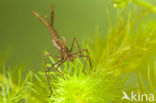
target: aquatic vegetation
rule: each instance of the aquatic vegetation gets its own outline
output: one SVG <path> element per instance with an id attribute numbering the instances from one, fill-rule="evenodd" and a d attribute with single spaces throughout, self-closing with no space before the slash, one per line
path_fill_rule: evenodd
<path id="1" fill-rule="evenodd" d="M 1 67 L 0 78 L 0 102 L 3 103 L 111 103 L 121 103 L 122 93 L 124 91 L 128 93 L 131 91 L 145 93 L 151 93 L 156 95 L 156 82 L 155 84 L 156 76 L 156 28 L 155 26 L 156 22 L 147 19 L 146 16 L 151 14 L 146 12 L 142 11 L 139 13 L 127 13 L 125 18 L 119 13 L 116 18 L 116 23 L 112 23 L 104 37 L 102 37 L 100 33 L 94 36 L 95 42 L 91 42 L 94 40 L 88 37 L 87 40 L 88 42 L 83 45 L 86 48 L 88 48 L 91 58 L 93 65 L 93 70 L 90 69 L 89 65 L 87 65 L 86 70 L 86 74 L 82 72 L 83 68 L 83 59 L 75 59 L 73 63 L 66 62 L 58 69 L 63 75 L 53 70 L 48 73 L 50 77 L 50 81 L 53 91 L 52 97 L 48 98 L 48 96 L 50 91 L 45 76 L 45 72 L 43 71 L 38 72 L 38 73 L 30 71 L 23 76 L 23 72 L 26 70 L 22 67 L 17 67 L 9 69 L 2 66 L 2 62 L 4 57 L 0 60 Z M 48 66 L 56 61 L 52 58 L 48 57 L 49 61 Z M 43 54 L 49 54 L 46 50 Z"/>

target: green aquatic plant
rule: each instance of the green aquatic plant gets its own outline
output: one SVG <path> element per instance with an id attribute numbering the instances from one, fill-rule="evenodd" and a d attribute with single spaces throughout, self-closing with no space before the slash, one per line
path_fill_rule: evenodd
<path id="1" fill-rule="evenodd" d="M 106 38 L 102 38 L 96 34 L 96 43 L 90 43 L 90 45 L 86 46 L 89 50 L 94 66 L 93 71 L 90 71 L 87 67 L 87 74 L 83 74 L 82 70 L 83 66 L 82 62 L 78 59 L 73 63 L 65 63 L 63 67 L 59 68 L 60 72 L 64 73 L 63 76 L 58 73 L 54 72 L 49 73 L 51 74 L 51 84 L 53 88 L 53 94 L 50 99 L 46 99 L 51 103 L 74 103 L 102 103 L 117 102 L 121 102 L 122 92 L 123 90 L 128 91 L 140 91 L 143 93 L 155 93 L 154 88 L 155 90 L 154 78 L 150 79 L 156 74 L 152 74 L 151 71 L 155 71 L 156 68 L 153 66 L 149 68 L 149 64 L 156 60 L 155 56 L 156 52 L 155 46 L 156 46 L 155 26 L 148 27 L 144 22 L 138 23 L 140 19 L 138 19 L 140 16 L 139 14 L 136 18 L 132 18 L 134 17 L 129 15 L 125 22 L 120 22 L 125 20 L 118 19 L 118 25 L 108 31 Z M 146 76 L 149 81 L 143 81 Z M 144 18 L 144 14 L 141 13 L 141 18 Z M 49 58 L 53 64 L 54 60 L 51 58 Z M 149 84 L 151 87 L 145 86 Z M 128 79 L 133 81 L 126 81 Z M 136 25 L 140 25 L 137 28 Z M 41 73 L 43 77 L 44 73 Z M 40 84 L 42 83 L 37 83 Z"/>
<path id="2" fill-rule="evenodd" d="M 83 72 L 82 73 L 83 65 L 80 59 L 76 59 L 74 63 L 65 63 L 64 65 L 64 69 L 59 68 L 60 72 L 61 72 L 64 74 L 62 75 L 54 71 L 49 74 L 52 74 L 51 79 L 51 84 L 53 87 L 53 94 L 49 99 L 50 103 L 94 103 L 99 102 L 99 103 L 112 101 L 113 100 L 119 97 L 119 91 L 120 83 L 117 82 L 118 79 L 113 78 L 110 74 L 109 76 L 105 71 L 98 73 L 100 72 L 91 71 L 89 67 L 88 67 L 85 75 Z M 52 58 L 48 58 L 52 60 L 51 62 L 54 63 L 53 59 Z M 115 85 L 116 85 L 116 87 L 112 86 Z"/>
<path id="3" fill-rule="evenodd" d="M 28 97 L 30 96 L 26 93 L 29 91 L 30 86 L 28 85 L 27 84 L 27 83 L 30 78 L 31 74 L 28 73 L 24 80 L 20 79 L 22 78 L 21 74 L 22 75 L 20 70 L 23 68 L 21 67 L 16 68 L 19 70 L 15 73 L 16 72 L 9 72 L 5 70 L 7 68 L 3 68 L 2 71 L 1 69 L 2 73 L 0 73 L 0 102 L 3 103 L 18 103 L 22 102 L 23 103 L 25 102 L 27 97 Z"/>
<path id="4" fill-rule="evenodd" d="M 113 29 L 111 26 L 110 28 L 106 37 L 107 38 L 101 38 L 100 36 L 96 36 L 96 42 L 94 43 L 90 43 L 93 45 L 89 46 L 94 48 L 90 48 L 92 52 L 91 53 L 92 57 L 97 57 L 93 60 L 97 63 L 94 65 L 101 65 L 103 68 L 108 69 L 109 73 L 114 72 L 115 77 L 116 76 L 129 75 L 128 78 L 129 81 L 124 84 L 134 84 L 129 87 L 133 87 L 124 89 L 129 92 L 132 91 L 136 91 L 136 92 L 140 91 L 142 93 L 150 93 L 155 94 L 156 86 L 155 82 L 154 81 L 156 80 L 155 76 L 155 72 L 156 68 L 155 69 L 156 51 L 156 29 L 152 22 L 150 20 L 146 22 L 146 16 L 144 15 L 145 11 L 140 14 L 135 15 L 128 15 L 127 19 L 123 18 L 120 16 L 117 18 L 118 22 Z"/>
<path id="5" fill-rule="evenodd" d="M 45 72 L 42 71 L 38 72 L 32 72 L 27 70 L 27 73 L 22 73 L 26 70 L 22 67 L 16 67 L 8 69 L 9 68 L 4 68 L 2 64 L 5 57 L 0 58 L 0 103 L 122 103 L 121 99 L 123 95 L 122 92 L 125 91 L 128 93 L 131 91 L 139 91 L 142 93 L 152 93 L 156 95 L 156 86 L 155 82 L 156 78 L 156 31 L 155 24 L 151 21 L 146 19 L 146 12 L 142 12 L 137 15 L 135 13 L 131 14 L 128 13 L 126 18 L 124 18 L 118 14 L 116 19 L 116 23 L 112 23 L 104 37 L 100 35 L 95 35 L 95 43 L 91 37 L 91 39 L 87 38 L 88 42 L 88 45 L 84 45 L 89 51 L 93 65 L 92 71 L 87 64 L 85 73 L 82 72 L 83 66 L 83 59 L 75 59 L 73 63 L 71 62 L 65 62 L 59 69 L 60 73 L 52 69 L 48 74 L 50 77 L 50 83 L 53 90 L 53 93 L 49 99 L 48 96 L 50 92 L 47 81 L 46 82 Z M 55 62 L 54 58 L 49 57 L 49 62 L 45 68 Z M 49 54 L 45 50 L 44 54 Z M 113 26 L 112 24 L 117 24 Z"/>
<path id="6" fill-rule="evenodd" d="M 144 0 L 113 0 L 113 6 L 116 8 L 125 8 L 128 4 L 133 3 L 140 6 L 144 8 L 146 8 L 150 10 L 155 13 L 156 13 L 156 6 L 155 6 L 152 4 Z"/>

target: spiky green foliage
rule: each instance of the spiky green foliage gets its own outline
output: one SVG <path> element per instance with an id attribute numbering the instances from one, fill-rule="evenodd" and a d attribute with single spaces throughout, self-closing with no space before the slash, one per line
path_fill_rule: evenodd
<path id="1" fill-rule="evenodd" d="M 0 102 L 3 103 L 18 103 L 22 102 L 23 103 L 27 101 L 27 98 L 30 96 L 26 93 L 29 91 L 30 86 L 28 85 L 27 84 L 29 78 L 30 80 L 30 75 L 32 74 L 28 74 L 25 79 L 22 80 L 21 71 L 20 73 L 21 67 L 20 67 L 16 69 L 20 70 L 18 72 L 18 73 L 5 72 L 7 71 L 5 69 L 7 68 L 3 68 L 3 70 L 1 74 L 0 75 Z M 16 73 L 17 75 L 17 76 L 15 75 Z"/>
<path id="2" fill-rule="evenodd" d="M 156 53 L 156 29 L 154 25 L 151 25 L 151 22 L 146 20 L 145 12 L 140 13 L 142 14 L 135 15 L 135 19 L 134 16 L 128 15 L 128 17 L 125 22 L 124 18 L 123 18 L 119 16 L 117 25 L 113 28 L 109 30 L 107 35 L 105 39 L 96 36 L 96 43 L 92 43 L 92 47 L 91 52 L 92 57 L 96 57 L 94 61 L 98 61 L 96 65 L 102 65 L 103 68 L 108 69 L 109 72 L 115 72 L 115 76 L 119 76 L 128 74 L 131 81 L 129 81 L 125 84 L 133 84 L 132 88 L 126 89 L 127 92 L 132 91 L 132 90 L 137 92 L 139 91 L 142 93 L 151 93 L 155 94 L 156 86 L 155 82 L 154 81 L 156 80 L 155 76 L 155 72 L 156 68 L 155 69 Z"/>
<path id="3" fill-rule="evenodd" d="M 96 40 L 95 42 L 87 43 L 90 44 L 86 46 L 89 50 L 89 51 L 93 65 L 92 71 L 88 65 L 85 70 L 86 74 L 82 72 L 84 60 L 82 59 L 75 59 L 73 63 L 71 62 L 67 63 L 66 61 L 59 69 L 60 73 L 52 69 L 48 74 L 50 77 L 50 83 L 53 90 L 53 93 L 49 99 L 48 97 L 50 91 L 46 80 L 45 73 L 41 71 L 42 72 L 36 73 L 28 72 L 26 76 L 21 76 L 21 67 L 17 68 L 15 72 L 11 71 L 11 73 L 7 68 L 1 69 L 0 76 L 0 102 L 5 103 L 111 103 L 121 103 L 122 92 L 123 90 L 128 92 L 132 90 L 135 91 L 139 91 L 143 93 L 152 93 L 156 95 L 156 86 L 155 82 L 156 78 L 156 32 L 155 23 L 151 23 L 150 21 L 146 21 L 145 14 L 147 13 L 143 12 L 137 15 L 135 14 L 128 14 L 126 19 L 118 15 L 116 25 L 109 28 L 108 32 L 104 38 L 98 35 L 95 36 Z M 52 58 L 47 58 L 51 61 L 46 65 L 48 66 L 52 64 L 56 61 Z M 49 54 L 46 51 L 45 54 Z"/>
<path id="4" fill-rule="evenodd" d="M 156 13 L 156 7 L 152 4 L 148 2 L 150 1 L 142 0 L 113 0 L 114 5 L 112 5 L 116 8 L 125 8 L 129 3 L 133 3 L 136 4 L 140 6 L 148 9 L 155 13 Z"/>
<path id="5" fill-rule="evenodd" d="M 94 61 L 98 61 L 98 64 L 102 65 L 106 68 L 111 70 L 121 68 L 121 67 L 124 69 L 125 67 L 125 70 L 122 70 L 123 71 L 127 71 L 134 70 L 138 66 L 142 65 L 143 61 L 147 63 L 149 63 L 151 59 L 155 59 L 155 57 L 156 49 L 154 48 L 156 45 L 156 38 L 155 34 L 156 32 L 156 28 L 153 26 L 149 28 L 148 27 L 146 28 L 143 21 L 144 19 L 143 19 L 141 25 L 140 23 L 138 28 L 137 25 L 138 20 L 137 20 L 132 17 L 128 17 L 124 23 L 123 25 L 122 22 L 123 21 L 124 21 L 121 16 L 121 18 L 118 18 L 118 25 L 108 31 L 107 37 L 104 39 L 97 36 L 96 38 L 96 42 L 95 44 L 94 42 L 92 47 L 96 47 L 96 49 L 92 48 L 93 52 L 91 52 L 92 57 L 96 57 Z M 136 29 L 137 27 L 137 31 Z M 137 66 L 136 64 L 137 62 Z"/>
<path id="6" fill-rule="evenodd" d="M 83 67 L 82 61 L 80 59 L 76 59 L 74 63 L 66 63 L 64 64 L 64 68 L 62 71 L 60 67 L 59 69 L 62 74 L 63 72 L 63 75 L 55 71 L 50 72 L 49 75 L 51 78 L 51 86 L 53 90 L 53 94 L 49 99 L 48 96 L 50 94 L 48 85 L 46 80 L 45 79 L 45 73 L 40 72 L 38 75 L 35 75 L 35 81 L 32 85 L 33 95 L 35 97 L 39 97 L 40 101 L 44 102 L 55 103 L 83 103 L 108 102 L 118 98 L 120 93 L 119 88 L 121 83 L 117 82 L 118 78 L 114 78 L 113 76 L 106 73 L 106 71 L 100 72 L 91 71 L 89 67 L 87 70 L 85 75 L 82 71 Z M 55 61 L 51 58 L 49 58 L 53 64 Z"/>
<path id="7" fill-rule="evenodd" d="M 68 63 L 65 63 L 64 65 L 64 69 L 62 72 L 60 67 L 59 71 L 64 75 L 54 72 L 49 73 L 52 74 L 51 79 L 51 85 L 53 89 L 53 95 L 49 98 L 49 102 L 52 103 L 97 103 L 108 102 L 117 98 L 118 96 L 119 98 L 119 91 L 120 83 L 117 82 L 118 78 L 114 79 L 111 75 L 108 75 L 105 71 L 98 73 L 100 72 L 91 71 L 89 67 L 88 69 L 87 67 L 86 74 L 82 72 L 83 66 L 82 62 L 80 59 L 76 59 L 74 63 L 70 63 L 68 67 Z M 54 61 L 50 58 L 52 61 L 53 64 L 54 62 Z M 112 85 L 116 85 L 115 87 Z"/>
<path id="8" fill-rule="evenodd" d="M 89 68 L 85 68 L 88 70 L 87 75 L 83 73 L 81 69 L 83 68 L 82 62 L 78 58 L 74 63 L 70 63 L 68 67 L 67 62 L 62 68 L 58 69 L 65 74 L 63 77 L 54 71 L 49 74 L 53 75 L 51 79 L 51 83 L 54 92 L 52 96 L 48 101 L 54 103 L 91 103 L 108 103 L 111 101 L 120 102 L 121 94 L 123 90 L 128 91 L 132 90 L 138 92 L 136 91 L 140 91 L 143 93 L 154 93 L 155 87 L 154 81 L 156 78 L 150 79 L 156 74 L 152 74 L 151 71 L 155 71 L 156 67 L 152 65 L 156 60 L 155 56 L 156 52 L 155 45 L 156 47 L 156 41 L 155 30 L 154 26 L 149 28 L 144 22 L 138 23 L 139 17 L 144 17 L 144 12 L 134 18 L 129 15 L 125 22 L 124 19 L 118 19 L 118 25 L 110 29 L 105 39 L 100 37 L 96 36 L 97 41 L 87 48 L 90 49 L 90 53 L 94 66 L 94 70 L 89 72 Z M 119 81 L 119 77 L 126 75 L 126 74 L 131 75 L 127 78 L 133 81 L 123 82 L 124 78 L 122 77 L 121 81 Z M 123 87 L 128 86 L 127 89 L 122 88 L 122 83 L 125 83 Z M 147 77 L 148 81 L 144 81 L 146 77 Z M 55 63 L 50 57 L 52 63 Z"/>

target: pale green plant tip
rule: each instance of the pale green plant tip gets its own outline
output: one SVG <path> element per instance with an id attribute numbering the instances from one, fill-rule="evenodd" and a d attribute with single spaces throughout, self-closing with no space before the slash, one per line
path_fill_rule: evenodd
<path id="1" fill-rule="evenodd" d="M 105 39 L 104 39 L 97 35 L 96 40 L 92 46 L 84 44 L 84 47 L 88 48 L 91 56 L 92 61 L 94 65 L 94 69 L 90 70 L 89 66 L 86 67 L 86 74 L 82 73 L 83 67 L 83 62 L 81 59 L 77 59 L 72 63 L 64 63 L 58 70 L 63 73 L 63 76 L 56 71 L 52 70 L 49 73 L 51 86 L 53 90 L 53 93 L 49 99 L 48 97 L 50 93 L 47 81 L 46 82 L 45 72 L 33 73 L 29 72 L 23 80 L 21 71 L 18 71 L 18 73 L 14 74 L 5 69 L 2 73 L 0 71 L 0 102 L 5 103 L 113 103 L 111 102 L 118 103 L 122 102 L 121 101 L 122 92 L 126 87 L 126 91 L 136 91 L 149 92 L 155 93 L 155 89 L 156 71 L 156 35 L 155 36 L 156 31 L 153 29 L 155 25 L 148 27 L 147 23 L 143 22 L 146 25 L 139 24 L 136 31 L 134 30 L 137 20 L 132 20 L 132 18 L 137 19 L 132 15 L 128 15 L 127 21 L 122 20 L 118 20 L 116 27 L 111 27 Z M 130 75 L 133 77 L 136 72 L 138 73 L 134 79 L 138 82 L 131 82 L 127 81 L 130 77 L 126 75 Z M 48 57 L 49 63 L 45 66 L 48 67 L 56 61 L 52 58 Z M 48 55 L 48 51 L 44 51 L 44 54 Z M 147 81 L 143 80 L 147 77 Z M 16 68 L 17 70 L 22 68 Z M 143 28 L 144 25 L 146 29 Z M 125 83 L 128 82 L 129 84 Z"/>
<path id="2" fill-rule="evenodd" d="M 148 2 L 150 1 L 140 0 L 113 0 L 113 7 L 116 8 L 122 8 L 122 9 L 126 7 L 127 7 L 128 4 L 133 3 L 145 8 L 146 8 L 155 13 L 156 13 L 156 6 L 150 3 Z"/>
<path id="3" fill-rule="evenodd" d="M 101 73 L 101 77 L 99 79 L 98 72 L 96 75 L 94 71 L 91 71 L 89 67 L 86 68 L 86 73 L 88 74 L 84 74 L 82 71 L 83 67 L 83 64 L 81 60 L 80 59 L 76 59 L 75 61 L 74 59 L 74 63 L 70 63 L 69 61 L 69 66 L 67 65 L 68 63 L 63 64 L 66 65 L 62 69 L 60 68 L 63 72 L 64 73 L 62 77 L 58 74 L 52 74 L 51 79 L 51 85 L 53 89 L 53 94 L 51 97 L 46 99 L 51 103 L 94 103 L 99 101 L 100 100 L 102 102 L 109 100 L 107 101 L 109 101 L 112 99 L 117 97 L 117 95 L 115 96 L 113 95 L 118 93 L 108 94 L 107 99 L 107 100 L 105 100 L 106 98 L 103 97 L 107 94 L 102 94 L 104 95 L 102 97 L 98 95 L 102 95 L 100 89 L 104 88 L 104 92 L 103 93 L 107 93 L 107 91 L 109 91 L 109 88 L 101 85 L 100 81 L 106 79 L 106 81 L 105 82 L 109 81 L 109 83 L 113 85 L 114 82 L 112 81 L 115 81 L 108 78 L 104 78 L 107 73 Z M 56 62 L 52 60 L 52 63 Z M 50 56 L 49 59 L 52 59 Z M 103 83 L 104 86 L 106 84 L 104 83 Z M 97 88 L 100 87 L 102 88 Z M 89 48 L 88 46 L 87 48 Z M 40 80 L 39 82 L 41 82 Z M 112 87 L 111 89 L 113 89 Z M 53 81 L 54 80 L 56 81 Z"/>
<path id="4" fill-rule="evenodd" d="M 18 81 L 18 83 L 15 83 L 15 81 L 13 81 L 13 74 L 10 72 L 3 72 L 2 77 L 3 77 L 3 81 L 0 81 L 0 102 L 5 103 L 16 103 L 20 102 L 25 101 L 25 100 L 27 97 L 27 93 L 30 87 L 30 86 L 26 84 L 30 76 L 29 73 L 23 81 Z M 21 78 L 21 75 L 18 77 Z"/>
<path id="5" fill-rule="evenodd" d="M 112 84 L 111 80 L 108 80 L 106 77 L 105 80 L 106 81 L 101 84 L 101 79 L 96 77 L 94 73 L 90 73 L 92 74 L 84 75 L 74 75 L 69 78 L 64 80 L 65 79 L 58 79 L 57 87 L 58 87 L 54 92 L 53 96 L 48 100 L 53 103 L 95 103 L 99 101 L 104 102 L 106 98 L 104 98 L 104 97 L 106 94 L 109 98 L 106 99 L 110 101 L 112 99 L 113 94 L 112 94 L 107 94 L 110 88 L 103 86 L 105 85 L 104 83 L 108 81 L 109 81 L 110 84 Z M 100 95 L 101 89 L 104 89 L 102 93 L 104 94 L 102 95 L 101 93 Z M 112 90 L 114 89 L 112 88 L 111 88 Z M 115 96 L 113 97 L 114 99 L 115 97 Z M 110 95 L 110 97 L 108 96 Z"/>

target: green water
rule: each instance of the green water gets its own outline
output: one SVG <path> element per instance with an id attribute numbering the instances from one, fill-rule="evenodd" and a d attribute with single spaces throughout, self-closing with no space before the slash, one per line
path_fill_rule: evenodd
<path id="1" fill-rule="evenodd" d="M 45 13 L 49 14 L 50 8 L 50 4 L 53 3 L 55 10 L 55 16 L 54 20 L 56 29 L 60 37 L 65 36 L 67 40 L 68 46 L 70 46 L 73 37 L 77 37 L 80 42 L 86 40 L 86 37 L 92 37 L 98 27 L 101 32 L 100 35 L 104 35 L 104 32 L 106 32 L 108 27 L 108 21 L 106 11 L 109 11 L 110 16 L 114 21 L 116 10 L 113 8 L 111 0 L 12 0 L 1 0 L 0 3 L 0 54 L 2 54 L 10 47 L 10 54 L 8 58 L 7 66 L 12 66 L 18 64 L 27 64 L 31 67 L 36 68 L 36 69 L 40 67 L 42 60 L 42 56 L 44 49 L 54 55 L 58 54 L 56 50 L 53 46 L 51 42 L 50 36 L 46 27 L 33 15 L 32 10 L 36 10 L 42 17 Z"/>

